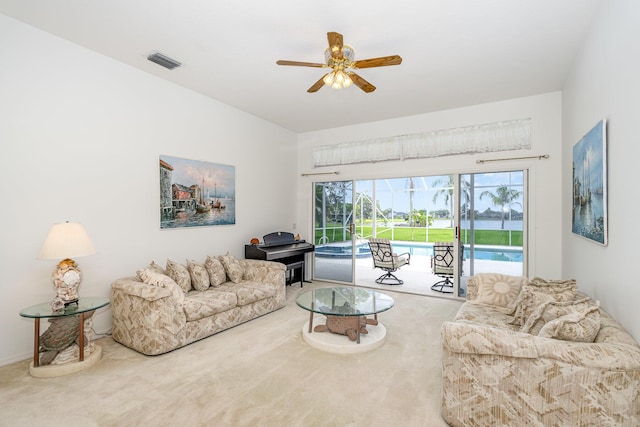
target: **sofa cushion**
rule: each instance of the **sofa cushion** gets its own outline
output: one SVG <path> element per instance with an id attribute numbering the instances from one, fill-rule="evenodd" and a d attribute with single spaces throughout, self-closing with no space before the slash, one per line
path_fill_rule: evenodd
<path id="1" fill-rule="evenodd" d="M 496 327 L 503 329 L 514 330 L 514 331 L 518 330 L 518 326 L 508 324 L 513 317 L 494 307 L 475 304 L 469 302 L 462 305 L 456 315 L 454 320 L 457 322 L 473 323 L 475 324 Z"/>
<path id="2" fill-rule="evenodd" d="M 199 291 L 203 291 L 208 289 L 210 285 L 209 275 L 204 265 L 196 262 L 192 260 L 187 260 L 187 268 L 189 272 L 192 286 L 195 290 Z"/>
<path id="3" fill-rule="evenodd" d="M 191 290 L 191 281 L 190 274 L 186 266 L 172 261 L 167 259 L 166 270 L 166 274 L 174 280 L 182 289 L 185 294 Z"/>
<path id="4" fill-rule="evenodd" d="M 205 291 L 190 291 L 184 301 L 183 306 L 184 312 L 188 321 L 194 321 L 233 309 L 237 304 L 237 298 L 235 293 L 231 292 L 225 292 L 215 288 L 211 288 Z"/>
<path id="5" fill-rule="evenodd" d="M 553 338 L 561 340 L 579 342 L 593 342 L 598 334 L 600 327 L 600 312 L 599 305 L 595 305 L 583 310 L 570 313 L 547 323 L 543 326 L 538 335 L 542 337 Z"/>
<path id="6" fill-rule="evenodd" d="M 147 284 L 168 289 L 170 290 L 173 297 L 179 304 L 183 303 L 185 297 L 184 293 L 177 283 L 167 275 L 161 274 L 154 271 L 148 268 L 137 271 L 138 278 L 143 282 Z"/>
<path id="7" fill-rule="evenodd" d="M 472 277 L 476 284 L 477 297 L 469 302 L 475 304 L 489 306 L 493 307 L 507 314 L 513 314 L 516 307 L 517 300 L 522 288 L 529 280 L 523 276 L 515 276 L 493 273 L 481 273 Z"/>
<path id="8" fill-rule="evenodd" d="M 234 283 L 238 283 L 242 280 L 243 274 L 243 269 L 240 263 L 234 256 L 229 253 L 219 257 L 221 262 L 224 267 L 226 274 L 230 280 Z"/>
<path id="9" fill-rule="evenodd" d="M 220 260 L 216 257 L 208 256 L 205 262 L 205 267 L 208 273 L 211 286 L 217 287 L 226 282 L 226 272 Z"/>
<path id="10" fill-rule="evenodd" d="M 548 301 L 572 301 L 576 299 L 577 291 L 575 280 L 567 280 L 549 281 L 539 278 L 534 278 L 523 287 L 516 303 L 516 308 L 514 317 L 511 323 L 522 327 L 535 308 Z"/>
<path id="11" fill-rule="evenodd" d="M 266 285 L 264 283 L 248 281 L 243 281 L 236 284 L 232 284 L 228 282 L 215 289 L 219 289 L 228 292 L 233 292 L 237 297 L 237 305 L 241 306 L 253 303 L 260 300 L 274 296 L 276 292 L 275 287 Z"/>
<path id="12" fill-rule="evenodd" d="M 146 267 L 150 270 L 160 274 L 166 275 L 166 273 L 164 269 L 152 260 L 148 266 Z"/>
<path id="13" fill-rule="evenodd" d="M 525 322 L 520 331 L 525 333 L 529 333 L 533 335 L 537 335 L 545 324 L 568 314 L 576 312 L 581 312 L 595 305 L 599 305 L 599 302 L 596 302 L 589 297 L 585 297 L 574 301 L 558 302 L 560 301 L 548 301 L 535 308 L 532 313 Z"/>

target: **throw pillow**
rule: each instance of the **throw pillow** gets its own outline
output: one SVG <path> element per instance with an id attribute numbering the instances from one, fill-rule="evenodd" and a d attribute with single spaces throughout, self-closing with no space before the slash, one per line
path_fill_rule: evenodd
<path id="1" fill-rule="evenodd" d="M 187 260 L 187 268 L 190 274 L 191 282 L 194 289 L 198 291 L 204 291 L 208 289 L 210 285 L 209 275 L 204 265 L 191 260 Z"/>
<path id="2" fill-rule="evenodd" d="M 150 270 L 160 274 L 166 274 L 164 269 L 153 261 L 146 267 Z"/>
<path id="3" fill-rule="evenodd" d="M 539 336 L 544 337 L 577 342 L 593 342 L 596 338 L 600 328 L 600 314 L 599 305 L 595 305 L 580 312 L 571 313 L 551 321 L 544 325 L 540 331 Z"/>
<path id="4" fill-rule="evenodd" d="M 229 253 L 219 258 L 221 262 L 224 267 L 226 274 L 233 283 L 239 283 L 242 279 L 243 273 L 244 273 L 241 265 L 235 257 Z"/>
<path id="5" fill-rule="evenodd" d="M 173 279 L 166 275 L 158 273 L 149 268 L 145 268 L 137 272 L 138 277 L 145 283 L 151 285 L 166 288 L 170 290 L 172 295 L 176 301 L 181 305 L 185 297 L 184 293 L 180 287 Z"/>
<path id="6" fill-rule="evenodd" d="M 512 314 L 516 307 L 516 303 L 522 288 L 528 281 L 527 277 L 519 276 L 515 276 L 493 273 L 479 273 L 473 277 L 476 284 L 477 297 L 469 302 L 479 305 L 491 306 L 500 310 L 507 314 Z"/>
<path id="7" fill-rule="evenodd" d="M 170 260 L 167 260 L 166 269 L 166 274 L 174 280 L 182 289 L 185 294 L 191 290 L 191 281 L 190 274 L 188 270 L 184 265 L 174 262 Z"/>
<path id="8" fill-rule="evenodd" d="M 565 302 L 551 301 L 546 302 L 537 307 L 527 319 L 520 331 L 526 333 L 537 335 L 545 324 L 551 321 L 571 313 L 583 311 L 595 305 L 599 305 L 599 302 L 596 302 L 590 298 L 586 297 L 578 300 Z"/>
<path id="9" fill-rule="evenodd" d="M 537 286 L 544 286 L 553 288 L 559 290 L 572 289 L 576 290 L 576 283 L 575 279 L 571 279 L 549 280 L 538 277 L 534 277 L 529 283 L 529 284 Z"/>
<path id="10" fill-rule="evenodd" d="M 549 281 L 539 278 L 534 278 L 522 288 L 516 304 L 516 308 L 514 318 L 510 323 L 516 325 L 523 326 L 528 318 L 537 307 L 546 302 L 551 301 L 572 301 L 576 299 L 576 295 L 577 289 L 575 280 L 569 280 Z"/>
<path id="11" fill-rule="evenodd" d="M 217 257 L 208 256 L 205 262 L 205 267 L 208 273 L 210 282 L 212 287 L 218 287 L 226 282 L 226 272 L 223 265 Z"/>

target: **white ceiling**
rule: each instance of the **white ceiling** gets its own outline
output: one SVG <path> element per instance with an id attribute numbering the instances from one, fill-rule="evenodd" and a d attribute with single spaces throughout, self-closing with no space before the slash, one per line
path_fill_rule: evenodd
<path id="1" fill-rule="evenodd" d="M 198 92 L 295 132 L 302 132 L 394 118 L 560 90 L 601 0 L 353 0 L 347 1 L 269 0 L 0 0 L 0 12 L 142 70 Z M 345 43 L 354 47 L 356 60 L 398 54 L 403 58 L 402 65 L 359 70 L 358 74 L 378 88 L 368 95 L 355 86 L 339 91 L 324 87 L 314 95 L 305 91 L 327 71 L 319 68 L 279 66 L 274 61 L 281 59 L 309 62 L 323 62 L 328 30 L 343 33 Z M 183 66 L 170 71 L 148 61 L 145 57 L 154 52 L 160 52 L 181 62 Z"/>

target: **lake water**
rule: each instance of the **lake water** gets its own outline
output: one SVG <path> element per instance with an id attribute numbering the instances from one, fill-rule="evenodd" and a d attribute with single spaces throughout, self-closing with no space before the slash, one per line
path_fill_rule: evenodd
<path id="1" fill-rule="evenodd" d="M 474 226 L 476 230 L 501 230 L 501 220 L 474 220 Z M 519 231 L 523 230 L 523 220 L 513 220 L 511 221 L 505 220 L 504 227 L 505 230 Z M 434 220 L 431 228 L 450 228 L 451 224 L 450 220 Z M 462 229 L 470 229 L 470 220 L 463 220 L 459 223 Z"/>

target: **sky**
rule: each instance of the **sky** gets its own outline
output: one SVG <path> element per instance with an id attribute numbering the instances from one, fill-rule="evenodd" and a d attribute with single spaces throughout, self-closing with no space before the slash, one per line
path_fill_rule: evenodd
<path id="1" fill-rule="evenodd" d="M 482 212 L 488 208 L 497 210 L 488 196 L 479 201 L 479 194 L 486 190 L 495 193 L 497 186 L 510 185 L 518 191 L 523 191 L 524 174 L 521 170 L 513 172 L 505 172 L 473 174 L 475 193 L 475 210 Z M 430 212 L 441 209 L 450 209 L 449 203 L 445 203 L 445 198 L 441 193 L 436 199 L 436 203 L 432 202 L 435 194 L 441 189 L 448 187 L 449 176 L 426 176 L 422 177 L 413 177 L 414 192 L 413 205 L 414 209 L 426 209 Z M 381 179 L 375 181 L 377 201 L 383 209 L 389 208 L 393 205 L 395 212 L 409 212 L 409 200 L 410 178 L 395 178 L 393 179 Z M 372 195 L 373 181 L 356 181 L 356 191 Z M 471 175 L 463 173 L 462 178 L 470 182 Z M 511 207 L 518 211 L 522 211 L 521 205 L 515 204 Z"/>

